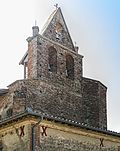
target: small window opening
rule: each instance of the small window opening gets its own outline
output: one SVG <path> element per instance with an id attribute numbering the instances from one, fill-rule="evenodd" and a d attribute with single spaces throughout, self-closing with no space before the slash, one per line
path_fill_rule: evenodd
<path id="1" fill-rule="evenodd" d="M 74 80 L 74 60 L 72 56 L 70 55 L 66 55 L 66 77 L 72 80 Z"/>
<path id="2" fill-rule="evenodd" d="M 49 50 L 49 59 L 48 57 L 49 60 L 48 69 L 50 72 L 57 73 L 57 52 L 55 48 L 54 47 L 50 47 L 48 50 Z"/>
<path id="3" fill-rule="evenodd" d="M 58 40 L 62 40 L 62 32 L 63 28 L 61 24 L 58 22 L 56 25 L 56 30 L 55 28 L 56 36 L 57 41 Z"/>
<path id="4" fill-rule="evenodd" d="M 10 107 L 7 111 L 7 117 L 11 117 L 13 113 L 13 109 L 11 108 Z"/>
<path id="5" fill-rule="evenodd" d="M 58 40 L 62 40 L 62 34 L 57 32 L 56 33 L 56 39 Z"/>

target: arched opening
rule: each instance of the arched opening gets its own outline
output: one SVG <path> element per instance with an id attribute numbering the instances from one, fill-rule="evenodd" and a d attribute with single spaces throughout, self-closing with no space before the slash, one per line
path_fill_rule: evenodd
<path id="1" fill-rule="evenodd" d="M 55 48 L 54 47 L 50 47 L 48 50 L 49 50 L 49 59 L 48 57 L 49 61 L 48 68 L 50 72 L 57 73 L 57 52 Z"/>
<path id="2" fill-rule="evenodd" d="M 56 34 L 56 39 L 58 40 L 62 40 L 62 32 L 63 28 L 61 24 L 58 22 L 57 22 L 55 30 Z"/>
<path id="3" fill-rule="evenodd" d="M 70 55 L 66 55 L 66 77 L 70 79 L 74 80 L 74 60 L 72 56 Z"/>

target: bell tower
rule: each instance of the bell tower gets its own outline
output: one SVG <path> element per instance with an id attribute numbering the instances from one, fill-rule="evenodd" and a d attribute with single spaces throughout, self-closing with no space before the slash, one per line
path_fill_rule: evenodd
<path id="1" fill-rule="evenodd" d="M 28 49 L 27 53 L 21 62 L 21 63 L 25 65 L 27 64 L 28 76 L 24 76 L 29 79 L 34 78 L 32 79 L 37 79 L 46 80 L 44 79 L 50 80 L 57 83 L 57 82 L 63 85 L 68 85 L 78 91 L 81 92 L 81 87 L 82 67 L 82 58 L 84 57 L 78 54 L 78 49 L 74 46 L 70 35 L 66 24 L 60 8 L 57 8 L 50 16 L 42 30 L 41 34 L 39 34 L 39 27 L 37 26 L 32 27 L 33 31 L 33 36 L 27 39 L 28 43 Z M 24 60 L 27 60 L 27 63 L 24 62 Z"/>
<path id="2" fill-rule="evenodd" d="M 84 123 L 90 126 L 105 129 L 107 128 L 106 100 L 106 92 L 107 88 L 103 84 L 96 80 L 85 78 L 83 76 L 83 69 L 82 63 L 83 57 L 78 52 L 78 47 L 73 44 L 70 34 L 63 16 L 61 9 L 57 7 L 55 11 L 51 14 L 43 28 L 40 34 L 39 31 L 39 27 L 36 25 L 32 27 L 33 33 L 32 37 L 27 38 L 28 45 L 28 49 L 26 53 L 20 62 L 20 64 L 24 65 L 24 79 L 25 77 L 24 84 L 26 81 L 26 89 L 28 92 L 27 96 L 29 96 L 30 101 L 32 108 L 40 111 L 42 108 L 42 111 L 50 115 L 57 116 L 61 118 L 73 120 L 82 123 Z"/>
<path id="3" fill-rule="evenodd" d="M 51 87 L 49 91 L 47 87 L 45 91 L 46 91 L 47 99 L 46 101 L 49 107 L 49 113 L 52 114 L 55 110 L 50 110 L 51 106 L 49 105 L 53 104 L 54 108 L 55 108 L 57 102 L 58 110 L 56 114 L 57 115 L 58 115 L 68 119 L 72 117 L 73 120 L 75 120 L 79 121 L 81 118 L 82 104 L 81 106 L 82 91 L 81 87 L 82 75 L 82 58 L 84 57 L 79 54 L 78 53 L 78 49 L 74 46 L 69 32 L 65 21 L 60 8 L 57 8 L 50 16 L 47 21 L 41 33 L 39 35 L 39 29 L 36 25 L 32 28 L 33 32 L 33 35 L 27 39 L 28 43 L 28 50 L 27 52 L 21 61 L 20 64 L 26 65 L 26 67 L 28 71 L 28 76 L 26 76 L 28 80 L 38 80 L 39 82 L 43 82 Z M 24 62 L 26 59 L 26 63 Z M 70 113 L 71 111 L 71 115 L 69 115 Z M 48 94 L 49 92 L 50 91 L 50 94 Z"/>

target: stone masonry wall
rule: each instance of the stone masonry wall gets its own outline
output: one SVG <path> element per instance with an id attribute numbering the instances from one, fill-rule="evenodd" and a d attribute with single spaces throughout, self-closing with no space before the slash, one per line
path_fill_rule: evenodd
<path id="1" fill-rule="evenodd" d="M 48 137 L 48 138 L 43 140 L 40 147 L 39 148 L 43 151 L 118 151 L 118 148 L 113 147 L 109 148 L 104 148 L 103 146 L 103 148 L 96 145 L 91 144 L 87 142 L 81 142 L 70 139 L 71 140 L 67 139 L 60 139 L 60 138 L 58 139 L 57 137 L 51 138 L 53 137 Z"/>
<path id="2" fill-rule="evenodd" d="M 62 44 L 64 46 L 65 46 L 73 51 L 75 51 L 74 48 L 73 43 L 71 39 L 70 35 L 65 22 L 61 11 L 60 8 L 59 8 L 54 15 L 52 19 L 51 19 L 49 24 L 47 24 L 47 26 L 42 34 L 42 35 L 55 42 Z"/>
<path id="3" fill-rule="evenodd" d="M 76 92 L 72 91 L 71 87 L 65 87 L 57 83 L 55 84 L 51 83 L 47 81 L 44 82 L 40 80 L 23 80 L 15 82 L 13 85 L 10 86 L 10 91 L 13 92 L 14 92 L 14 101 L 13 99 L 14 104 L 13 109 L 14 107 L 14 113 L 20 112 L 20 108 L 21 106 L 21 111 L 23 111 L 23 106 L 25 106 L 24 109 L 26 108 L 30 108 L 39 112 L 44 112 L 44 113 L 59 117 L 72 120 L 81 122 L 81 118 L 82 112 L 81 114 L 82 108 L 81 104 L 82 99 L 80 94 Z"/>
<path id="4" fill-rule="evenodd" d="M 107 88 L 105 86 L 100 83 L 99 84 L 99 126 L 103 128 L 104 129 L 108 128 L 107 127 L 107 99 L 106 101 L 107 96 L 106 98 Z"/>
<path id="5" fill-rule="evenodd" d="M 38 117 L 32 116 L 27 116 L 25 117 L 21 117 L 18 121 L 18 119 L 14 121 L 14 120 L 8 124 L 1 126 L 0 131 L 0 144 L 2 148 L 3 146 L 3 151 L 31 151 L 32 149 L 32 144 L 34 147 L 35 151 L 119 151 L 120 145 L 120 137 L 118 136 L 111 135 L 96 131 L 88 130 L 84 128 L 72 126 L 58 122 L 46 120 L 45 119 L 38 124 Z M 34 137 L 32 137 L 32 129 L 33 125 L 37 125 L 34 128 L 34 134 L 33 132 Z M 31 139 L 34 138 L 34 141 Z"/>
<path id="6" fill-rule="evenodd" d="M 5 151 L 32 151 L 30 150 L 31 134 L 31 127 L 29 126 L 25 123 L 18 123 L 20 122 L 9 125 L 11 124 L 8 125 L 10 126 L 0 128 L 0 141 L 3 148 L 2 150 Z"/>
<path id="7" fill-rule="evenodd" d="M 1 119 L 6 118 L 7 118 L 7 112 L 10 108 L 11 110 L 13 106 L 13 93 L 8 93 L 2 96 L 0 96 L 0 113 Z"/>
<path id="8" fill-rule="evenodd" d="M 72 128 L 70 128 L 66 125 L 62 126 L 59 125 L 59 127 L 55 125 L 52 122 L 51 126 L 50 124 L 41 124 L 41 125 L 37 127 L 36 134 L 36 141 L 35 145 L 36 147 L 36 151 L 40 150 L 45 151 L 119 151 L 118 149 L 120 145 L 120 139 L 113 136 L 105 135 L 104 135 L 100 133 L 95 134 L 97 133 L 91 131 L 87 131 L 84 129 L 82 130 L 78 128 L 78 129 L 72 126 Z M 43 129 L 44 127 L 45 131 L 43 131 Z"/>
<path id="9" fill-rule="evenodd" d="M 34 38 L 31 43 L 30 41 L 28 44 L 28 61 L 27 65 L 28 69 L 28 78 L 37 78 L 37 65 L 36 67 L 37 61 L 37 38 Z M 29 41 L 29 37 L 27 40 Z"/>
<path id="10" fill-rule="evenodd" d="M 37 79 L 35 78 L 42 80 L 48 80 L 52 82 L 53 83 L 57 83 L 67 87 L 67 86 L 72 87 L 73 91 L 77 91 L 80 95 L 81 91 L 81 86 L 82 68 L 82 56 L 72 51 L 68 50 L 67 50 L 63 47 L 48 40 L 47 40 L 41 36 L 37 37 L 37 44 L 35 40 L 32 40 L 30 43 L 28 52 L 31 53 L 28 55 L 28 79 L 32 78 L 30 77 Z M 57 73 L 50 72 L 48 67 L 49 65 L 48 57 L 49 58 L 48 53 L 49 55 L 48 50 L 51 46 L 55 48 L 57 52 Z M 74 59 L 74 80 L 71 80 L 67 78 L 66 73 L 66 56 L 67 54 L 71 55 Z M 36 58 L 36 55 L 34 55 L 34 51 L 36 51 L 37 56 L 37 60 Z M 33 48 L 33 46 L 36 50 L 31 51 Z M 34 66 L 35 67 L 31 69 L 31 66 Z M 29 65 L 29 59 L 30 61 L 32 60 Z M 30 56 L 32 57 L 29 58 L 29 55 Z M 36 73 L 37 71 L 37 75 Z M 31 64 L 32 62 L 32 65 Z"/>
<path id="11" fill-rule="evenodd" d="M 82 86 L 83 94 L 83 101 L 82 99 L 83 103 L 82 102 L 83 110 L 83 119 L 84 123 L 86 123 L 90 126 L 96 127 L 104 129 L 107 129 L 107 123 L 106 106 L 106 87 L 104 86 L 99 82 L 91 79 L 83 78 Z"/>

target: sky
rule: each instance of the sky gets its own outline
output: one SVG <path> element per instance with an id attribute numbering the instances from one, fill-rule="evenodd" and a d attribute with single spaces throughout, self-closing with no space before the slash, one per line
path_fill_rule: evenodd
<path id="1" fill-rule="evenodd" d="M 119 70 L 120 62 L 120 1 L 118 0 L 22 0 L 18 1 L 14 0 L 5 0 L 0 2 L 0 17 L 1 21 L 0 28 L 0 88 L 5 88 L 11 83 L 19 79 L 23 79 L 23 67 L 19 65 L 19 62 L 27 50 L 27 43 L 26 39 L 32 35 L 32 28 L 35 24 L 35 19 L 40 29 L 41 29 L 51 13 L 55 8 L 54 6 L 57 2 L 61 8 L 73 41 L 74 43 L 76 42 L 79 47 L 79 53 L 84 56 L 83 63 L 84 67 L 83 68 L 85 77 L 92 78 L 100 81 L 108 87 L 107 94 L 107 102 L 108 124 L 108 129 L 115 131 L 120 132 L 120 121 L 119 117 L 120 113 L 120 95 L 119 91 L 120 81 L 120 68 Z"/>

